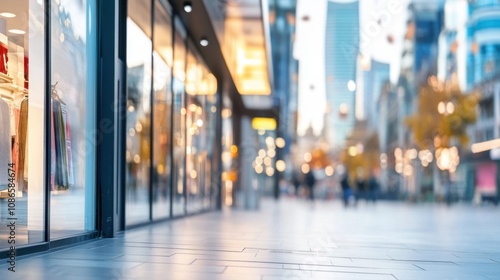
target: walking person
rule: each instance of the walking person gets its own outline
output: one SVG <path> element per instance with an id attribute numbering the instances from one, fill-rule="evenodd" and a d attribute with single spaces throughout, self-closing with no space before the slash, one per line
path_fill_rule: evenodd
<path id="1" fill-rule="evenodd" d="M 301 183 L 300 178 L 298 172 L 294 171 L 292 175 L 292 179 L 294 187 L 295 193 L 295 197 L 298 198 L 299 196 L 299 191 Z"/>
<path id="2" fill-rule="evenodd" d="M 369 197 L 368 199 L 375 203 L 377 199 L 377 194 L 379 186 L 379 185 L 376 178 L 374 174 L 372 174 L 368 182 Z"/>
<path id="3" fill-rule="evenodd" d="M 305 178 L 305 182 L 307 187 L 308 187 L 309 193 L 309 199 L 312 201 L 314 201 L 314 188 L 316 181 L 316 179 L 314 175 L 312 170 L 311 170 L 306 174 Z"/>
<path id="4" fill-rule="evenodd" d="M 352 191 L 350 186 L 349 181 L 348 173 L 346 172 L 343 177 L 340 183 L 341 185 L 342 190 L 343 194 L 343 198 L 344 206 L 347 207 L 348 207 L 350 197 L 352 196 Z"/>

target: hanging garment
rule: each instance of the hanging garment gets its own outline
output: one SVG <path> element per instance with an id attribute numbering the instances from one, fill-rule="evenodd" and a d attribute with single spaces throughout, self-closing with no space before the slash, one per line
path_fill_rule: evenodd
<path id="1" fill-rule="evenodd" d="M 56 153 L 55 136 L 54 119 L 54 115 L 52 112 L 51 117 L 51 126 L 50 124 L 51 132 L 51 170 L 51 191 L 57 190 L 56 189 Z M 54 104 L 58 101 L 52 100 L 52 101 L 52 108 L 54 108 Z"/>
<path id="2" fill-rule="evenodd" d="M 26 97 L 21 103 L 19 114 L 19 120 L 17 136 L 18 154 L 18 183 L 19 191 L 27 191 L 28 186 L 27 185 L 27 176 L 25 176 L 25 172 L 27 169 L 27 135 L 28 113 L 28 100 Z"/>
<path id="3" fill-rule="evenodd" d="M 6 43 L 2 42 L 0 42 L 0 73 L 7 74 L 8 72 L 8 47 Z"/>
<path id="4" fill-rule="evenodd" d="M 28 82 L 29 74 L 29 58 L 26 56 L 24 56 L 24 87 L 27 91 L 29 87 L 29 80 Z"/>
<path id="5" fill-rule="evenodd" d="M 63 119 L 63 124 L 65 140 L 66 158 L 66 170 L 68 181 L 68 187 L 74 185 L 74 179 L 72 163 L 71 139 L 70 131 L 70 127 L 67 113 L 66 106 L 65 104 L 61 104 L 61 111 Z"/>
<path id="6" fill-rule="evenodd" d="M 58 190 L 64 190 L 68 189 L 68 175 L 67 168 L 68 164 L 67 161 L 67 157 L 65 129 L 63 115 L 60 101 L 55 101 L 53 104 L 54 125 L 55 141 L 56 163 L 56 170 L 55 174 L 56 186 Z"/>
<path id="7" fill-rule="evenodd" d="M 0 99 L 0 124 L 3 124 L 0 128 L 0 191 L 8 188 L 9 181 L 8 168 L 9 168 L 8 164 L 12 163 L 11 158 L 11 154 L 12 152 L 11 147 L 11 143 L 10 118 L 10 111 L 9 106 L 4 100 Z"/>

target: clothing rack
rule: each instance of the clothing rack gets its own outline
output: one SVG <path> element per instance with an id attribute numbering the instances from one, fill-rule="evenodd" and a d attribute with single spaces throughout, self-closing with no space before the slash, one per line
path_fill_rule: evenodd
<path id="1" fill-rule="evenodd" d="M 19 85 L 15 85 L 10 82 L 0 82 L 0 97 L 11 101 L 21 96 L 27 96 L 28 94 L 28 90 L 23 87 L 17 86 Z M 5 77 L 0 77 L 0 80 L 6 81 Z M 9 92 L 8 94 L 5 92 Z"/>
<path id="2" fill-rule="evenodd" d="M 64 101 L 62 101 L 62 100 L 59 96 L 57 92 L 56 85 L 57 87 L 58 82 L 55 83 L 55 84 L 51 86 L 51 94 L 52 98 L 53 98 L 58 101 L 65 105 L 66 105 Z"/>

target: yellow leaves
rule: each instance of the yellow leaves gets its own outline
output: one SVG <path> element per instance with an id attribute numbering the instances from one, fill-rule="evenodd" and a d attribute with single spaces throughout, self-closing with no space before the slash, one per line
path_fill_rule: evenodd
<path id="1" fill-rule="evenodd" d="M 358 151 L 357 153 L 353 154 L 348 153 L 350 147 L 346 147 L 341 154 L 340 161 L 344 164 L 348 171 L 350 179 L 357 178 L 362 178 L 366 180 L 368 179 L 372 171 L 379 168 L 380 164 L 380 158 L 378 134 L 366 135 L 360 135 L 361 139 L 357 139 L 360 143 L 364 143 L 362 151 Z"/>
<path id="2" fill-rule="evenodd" d="M 433 145 L 433 141 L 437 136 L 440 140 L 440 147 L 447 147 L 451 138 L 457 138 L 461 144 L 465 144 L 469 141 L 466 130 L 467 126 L 475 123 L 477 119 L 477 108 L 480 97 L 478 93 L 463 94 L 457 86 L 450 86 L 433 83 L 432 85 L 428 85 L 421 88 L 419 93 L 417 111 L 405 120 L 406 124 L 412 132 L 414 137 L 415 142 L 420 149 L 425 149 L 429 148 Z M 443 111 L 443 108 L 449 108 L 450 106 L 454 109 Z M 438 111 L 441 105 L 441 112 Z"/>
<path id="3" fill-rule="evenodd" d="M 318 168 L 325 168 L 325 167 L 330 165 L 331 164 L 331 160 L 329 158 L 327 154 L 324 150 L 320 149 L 314 149 L 311 153 L 312 156 L 311 163 L 310 163 L 313 167 Z"/>

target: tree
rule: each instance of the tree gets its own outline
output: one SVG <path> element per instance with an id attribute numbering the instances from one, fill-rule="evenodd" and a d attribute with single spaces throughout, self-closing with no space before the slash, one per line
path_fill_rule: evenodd
<path id="1" fill-rule="evenodd" d="M 379 168 L 379 154 L 373 151 L 367 151 L 362 154 L 350 155 L 346 149 L 342 155 L 341 162 L 345 165 L 350 179 L 354 180 L 358 178 L 368 180 L 370 176 L 372 171 Z"/>
<path id="2" fill-rule="evenodd" d="M 312 158 L 310 164 L 313 168 L 324 168 L 330 165 L 331 165 L 331 161 L 327 154 L 324 150 L 319 148 L 316 148 L 312 150 L 311 155 Z"/>
<path id="3" fill-rule="evenodd" d="M 480 96 L 477 92 L 465 94 L 461 91 L 456 80 L 445 83 L 439 82 L 436 77 L 430 77 L 427 85 L 420 88 L 416 112 L 405 120 L 406 124 L 412 133 L 414 141 L 420 150 L 429 150 L 435 153 L 433 164 L 434 168 L 438 167 L 444 172 L 441 183 L 445 188 L 445 197 L 447 202 L 451 204 L 451 187 L 452 183 L 450 173 L 454 173 L 459 163 L 459 153 L 460 147 L 466 145 L 469 140 L 467 133 L 467 127 L 475 123 L 477 119 L 477 108 Z"/>
<path id="4" fill-rule="evenodd" d="M 480 96 L 477 92 L 466 94 L 463 93 L 456 82 L 443 83 L 438 81 L 436 77 L 429 78 L 429 84 L 422 87 L 418 97 L 418 107 L 416 112 L 405 120 L 406 124 L 412 132 L 415 143 L 421 150 L 441 147 L 445 148 L 450 146 L 450 142 L 454 139 L 458 140 L 460 145 L 466 145 L 469 140 L 466 129 L 470 125 L 475 123 L 477 119 L 477 108 Z"/>
<path id="5" fill-rule="evenodd" d="M 340 157 L 340 160 L 347 170 L 350 179 L 352 184 L 357 179 L 361 179 L 368 180 L 372 172 L 380 168 L 380 158 L 378 134 L 372 133 L 362 128 L 358 128 L 348 139 L 352 145 L 348 145 L 343 151 Z M 354 143 L 358 143 L 362 145 L 358 147 Z"/>

